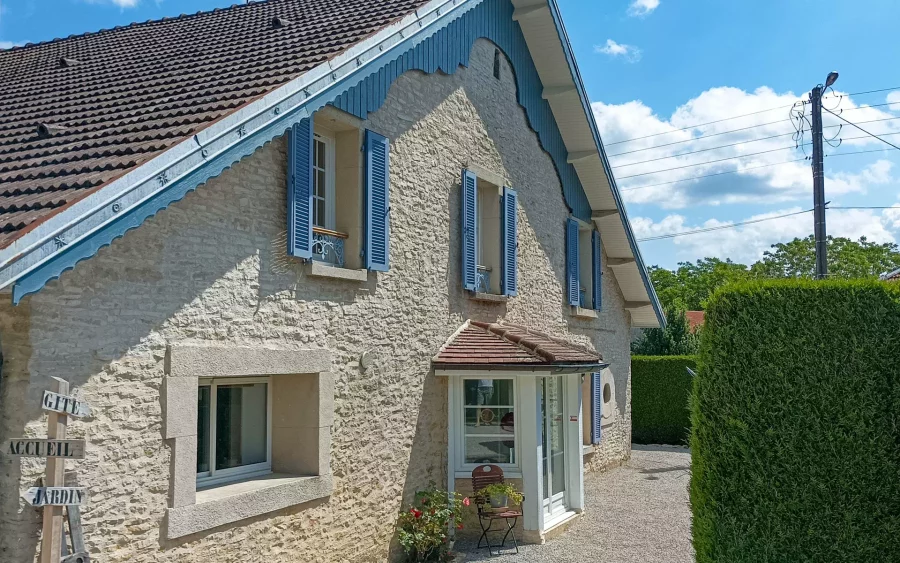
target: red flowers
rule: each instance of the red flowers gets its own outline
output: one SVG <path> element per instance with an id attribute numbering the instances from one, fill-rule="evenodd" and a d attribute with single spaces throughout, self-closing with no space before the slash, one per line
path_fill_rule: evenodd
<path id="1" fill-rule="evenodd" d="M 468 497 L 464 497 L 462 501 L 462 504 L 465 506 L 469 506 L 470 504 L 470 500 Z"/>
<path id="2" fill-rule="evenodd" d="M 458 529 L 463 529 L 463 525 L 462 523 L 458 523 L 456 527 Z"/>
<path id="3" fill-rule="evenodd" d="M 414 508 L 413 507 L 410 511 L 414 516 L 417 519 L 421 517 L 423 513 L 420 511 Z"/>

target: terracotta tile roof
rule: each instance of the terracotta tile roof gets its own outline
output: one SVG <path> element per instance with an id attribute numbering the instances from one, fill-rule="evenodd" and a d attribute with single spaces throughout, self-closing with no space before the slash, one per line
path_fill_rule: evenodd
<path id="1" fill-rule="evenodd" d="M 40 220 L 145 162 L 249 102 L 330 59 L 423 4 L 425 0 L 271 0 L 149 22 L 0 51 L 0 249 Z"/>
<path id="2" fill-rule="evenodd" d="M 488 323 L 477 321 L 468 321 L 457 333 L 452 336 L 433 359 L 434 366 L 445 367 L 456 367 L 466 365 L 498 365 L 545 366 L 579 364 L 596 365 L 602 362 L 602 355 L 555 337 L 518 325 L 507 323 Z"/>
<path id="3" fill-rule="evenodd" d="M 705 311 L 686 311 L 685 316 L 688 323 L 688 326 L 691 331 L 695 331 L 704 324 L 705 316 Z"/>

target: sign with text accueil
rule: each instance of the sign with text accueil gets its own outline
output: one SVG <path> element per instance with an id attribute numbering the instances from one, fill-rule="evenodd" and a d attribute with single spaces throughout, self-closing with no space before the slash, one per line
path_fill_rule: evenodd
<path id="1" fill-rule="evenodd" d="M 77 459 L 85 459 L 85 439 L 67 440 L 36 439 L 22 438 L 12 438 L 8 443 L 7 454 L 15 456 Z"/>
<path id="2" fill-rule="evenodd" d="M 74 397 L 59 394 L 45 389 L 42 400 L 42 408 L 50 411 L 62 413 L 76 417 L 82 417 L 89 416 L 91 411 L 87 404 L 78 400 Z"/>
<path id="3" fill-rule="evenodd" d="M 31 505 L 36 507 L 47 506 L 62 506 L 79 505 L 83 504 L 86 494 L 84 488 L 76 487 L 32 487 L 20 496 Z"/>

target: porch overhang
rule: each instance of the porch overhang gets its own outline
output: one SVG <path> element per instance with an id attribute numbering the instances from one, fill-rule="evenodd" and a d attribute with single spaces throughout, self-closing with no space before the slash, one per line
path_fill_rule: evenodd
<path id="1" fill-rule="evenodd" d="M 505 322 L 491 323 L 469 320 L 451 336 L 432 361 L 435 376 L 453 376 L 496 373 L 504 375 L 541 377 L 548 376 L 595 372 L 609 367 L 600 354 L 585 347 L 524 326 Z"/>

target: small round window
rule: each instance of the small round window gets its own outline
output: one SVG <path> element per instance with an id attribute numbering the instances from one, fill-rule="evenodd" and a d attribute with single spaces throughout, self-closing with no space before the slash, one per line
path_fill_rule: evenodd
<path id="1" fill-rule="evenodd" d="M 603 399 L 604 403 L 608 403 L 611 399 L 611 389 L 609 383 L 604 384 L 603 393 Z"/>

